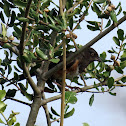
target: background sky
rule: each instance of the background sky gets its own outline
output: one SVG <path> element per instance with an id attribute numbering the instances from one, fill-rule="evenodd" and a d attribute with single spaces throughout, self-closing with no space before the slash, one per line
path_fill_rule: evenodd
<path id="1" fill-rule="evenodd" d="M 68 125 L 77 126 L 82 126 L 82 123 L 86 122 L 91 126 L 125 126 L 126 124 L 126 88 L 124 87 L 116 87 L 114 91 L 112 91 L 117 93 L 117 96 L 113 96 L 107 93 L 101 94 L 99 93 L 95 94 L 93 105 L 90 108 L 89 103 L 89 98 L 90 98 L 92 94 L 90 93 L 80 93 L 77 95 L 78 101 L 77 103 L 71 106 L 71 110 L 74 106 L 75 112 L 73 116 L 69 118 L 64 120 L 64 126 L 70 126 Z M 8 116 L 12 109 L 15 112 L 19 112 L 21 113 L 15 117 L 17 117 L 17 121 L 21 123 L 21 126 L 25 126 L 30 111 L 29 107 L 13 101 L 8 100 L 7 99 L 6 104 L 8 104 L 7 109 L 5 112 L 5 115 Z M 106 36 L 104 37 L 95 44 L 92 46 L 99 54 L 103 52 L 103 51 L 108 52 L 106 51 L 112 48 L 110 47 L 115 47 L 115 45 L 112 39 L 113 37 L 117 35 L 117 28 L 114 30 Z M 82 29 L 80 30 L 76 30 L 75 32 L 78 36 L 77 40 L 76 38 L 76 43 L 78 43 L 84 45 L 97 35 L 100 32 L 94 32 L 87 30 L 85 21 L 84 23 L 83 21 L 81 24 Z M 37 126 L 46 126 L 46 120 L 45 115 L 43 118 L 44 112 L 42 108 L 41 108 L 38 115 L 36 123 Z M 54 109 L 56 109 L 60 114 L 60 100 L 58 100 L 48 104 L 48 108 L 50 109 L 52 105 Z M 86 16 L 86 20 L 96 20 L 96 14 L 92 13 L 89 19 Z M 126 22 L 124 22 L 118 27 L 124 30 L 126 29 Z M 22 99 L 26 101 L 28 100 L 23 98 L 25 97 L 21 97 L 20 93 L 18 92 L 16 97 L 14 98 Z M 123 9 L 125 9 L 126 7 L 126 1 L 124 0 L 120 0 L 122 4 Z M 113 71 L 111 76 L 118 78 L 120 75 Z M 112 1 L 115 6 L 117 5 L 119 1 L 117 0 L 112 0 Z M 51 97 L 55 94 L 46 94 L 46 98 Z M 89 80 L 88 82 L 87 80 L 87 85 L 93 84 L 93 81 Z M 59 126 L 59 123 L 56 122 L 51 125 L 53 126 Z M 11 31 L 9 31 L 7 36 L 11 35 Z M 106 56 L 109 60 L 110 56 L 110 55 Z M 119 16 L 122 17 L 122 15 Z"/>

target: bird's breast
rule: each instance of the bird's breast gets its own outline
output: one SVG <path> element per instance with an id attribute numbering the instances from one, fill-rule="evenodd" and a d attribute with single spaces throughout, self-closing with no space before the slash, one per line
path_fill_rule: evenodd
<path id="1" fill-rule="evenodd" d="M 79 70 L 78 63 L 79 65 L 79 60 L 76 60 L 72 65 L 72 66 L 66 69 L 66 78 L 71 79 L 72 79 L 79 74 Z M 53 77 L 56 79 L 62 79 L 63 70 L 61 70 L 57 71 L 56 73 L 54 73 Z"/>

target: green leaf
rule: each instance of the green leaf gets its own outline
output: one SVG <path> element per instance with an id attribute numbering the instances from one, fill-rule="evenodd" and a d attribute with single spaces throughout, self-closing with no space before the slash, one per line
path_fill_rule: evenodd
<path id="1" fill-rule="evenodd" d="M 9 89 L 6 94 L 6 96 L 10 97 L 14 97 L 16 95 L 16 91 L 18 90 L 15 89 Z"/>
<path id="2" fill-rule="evenodd" d="M 116 93 L 109 92 L 109 94 L 114 95 L 112 96 L 116 96 Z"/>
<path id="3" fill-rule="evenodd" d="M 110 76 L 110 72 L 108 71 L 104 71 L 106 72 L 103 72 L 104 77 L 109 77 Z"/>
<path id="4" fill-rule="evenodd" d="M 120 6 L 119 10 L 116 16 L 118 16 L 122 11 L 122 7 Z"/>
<path id="5" fill-rule="evenodd" d="M 43 53 L 39 48 L 36 48 L 36 52 L 39 57 L 45 60 L 48 60 L 48 56 Z"/>
<path id="6" fill-rule="evenodd" d="M 93 2 L 98 3 L 103 3 L 107 0 L 93 0 Z"/>
<path id="7" fill-rule="evenodd" d="M 20 7 L 24 7 L 25 8 L 27 4 L 27 2 L 24 2 L 20 0 L 14 0 L 14 2 L 13 0 L 14 4 Z"/>
<path id="8" fill-rule="evenodd" d="M 122 77 L 124 78 L 121 78 L 121 80 L 124 84 L 126 81 L 126 77 Z"/>
<path id="9" fill-rule="evenodd" d="M 10 125 L 10 126 L 14 124 L 15 121 L 16 123 L 16 117 L 15 116 L 13 117 L 8 121 L 8 125 Z"/>
<path id="10" fill-rule="evenodd" d="M 3 12 L 1 10 L 0 15 L 0 17 L 3 23 L 5 23 Z"/>
<path id="11" fill-rule="evenodd" d="M 54 48 L 50 43 L 49 45 L 49 55 L 52 59 L 54 56 Z"/>
<path id="12" fill-rule="evenodd" d="M 111 20 L 109 19 L 105 27 L 106 28 L 110 26 L 111 24 Z"/>
<path id="13" fill-rule="evenodd" d="M 24 94 L 29 101 L 32 101 L 33 99 L 33 95 L 26 92 Z"/>
<path id="14" fill-rule="evenodd" d="M 3 4 L 4 3 L 0 2 L 0 6 L 3 10 Z"/>
<path id="15" fill-rule="evenodd" d="M 52 108 L 54 107 L 51 107 L 51 111 L 54 115 L 59 116 L 61 116 Z"/>
<path id="16" fill-rule="evenodd" d="M 121 74 L 123 74 L 123 72 L 121 68 L 117 66 L 115 67 L 114 67 L 117 72 Z"/>
<path id="17" fill-rule="evenodd" d="M 0 123 L 7 125 L 2 121 L 2 120 L 0 117 Z"/>
<path id="18" fill-rule="evenodd" d="M 58 58 L 56 59 L 51 59 L 48 61 L 54 62 L 52 63 L 57 63 L 61 60 Z"/>
<path id="19" fill-rule="evenodd" d="M 87 68 L 89 70 L 93 70 L 95 66 L 94 62 L 93 62 L 89 64 Z"/>
<path id="20" fill-rule="evenodd" d="M 72 30 L 73 26 L 73 18 L 70 18 L 69 23 L 70 30 Z"/>
<path id="21" fill-rule="evenodd" d="M 118 38 L 123 41 L 124 39 L 124 31 L 122 29 L 118 29 L 117 34 L 118 34 Z"/>
<path id="22" fill-rule="evenodd" d="M 14 69 L 18 72 L 22 72 L 17 68 L 14 64 Z"/>
<path id="23" fill-rule="evenodd" d="M 0 101 L 0 112 L 4 112 L 6 108 L 6 106 L 7 106 L 4 102 Z"/>
<path id="24" fill-rule="evenodd" d="M 33 46 L 36 47 L 38 45 L 39 41 L 38 35 L 36 34 L 34 34 L 33 39 Z"/>
<path id="25" fill-rule="evenodd" d="M 98 15 L 102 14 L 101 13 L 101 12 L 98 6 L 94 3 L 93 4 L 93 9 L 97 14 Z"/>
<path id="26" fill-rule="evenodd" d="M 92 94 L 92 97 L 91 95 L 89 102 L 89 104 L 91 107 L 94 101 L 94 94 Z"/>
<path id="27" fill-rule="evenodd" d="M 18 76 L 17 72 L 14 72 L 14 79 L 17 80 L 19 79 L 19 74 Z"/>
<path id="28" fill-rule="evenodd" d="M 15 11 L 12 11 L 10 24 L 9 25 L 11 28 L 13 26 L 15 21 L 16 17 Z"/>
<path id="29" fill-rule="evenodd" d="M 116 45 L 120 46 L 120 42 L 118 38 L 114 36 L 113 39 L 116 44 Z"/>
<path id="30" fill-rule="evenodd" d="M 18 20 L 22 22 L 28 22 L 30 20 L 27 18 L 23 17 L 19 17 Z"/>
<path id="31" fill-rule="evenodd" d="M 83 126 L 89 126 L 89 124 L 87 123 L 83 123 Z"/>
<path id="32" fill-rule="evenodd" d="M 19 36 L 20 34 L 21 36 L 22 30 L 15 25 L 14 24 L 14 29 Z"/>
<path id="33" fill-rule="evenodd" d="M 47 25 L 52 29 L 58 32 L 61 30 L 56 26 L 51 24 Z"/>
<path id="34" fill-rule="evenodd" d="M 23 57 L 24 61 L 27 63 L 31 63 L 32 62 L 30 57 L 29 57 L 27 53 L 24 53 L 22 57 Z"/>
<path id="35" fill-rule="evenodd" d="M 26 88 L 25 87 L 22 83 L 18 83 L 19 87 L 20 85 L 21 91 L 26 92 Z"/>
<path id="36" fill-rule="evenodd" d="M 8 75 L 11 73 L 12 69 L 11 65 L 9 63 L 8 65 Z"/>
<path id="37" fill-rule="evenodd" d="M 112 89 L 112 87 L 114 83 L 114 79 L 115 78 L 111 77 L 109 79 L 108 77 L 107 84 L 110 89 L 111 87 Z"/>
<path id="38" fill-rule="evenodd" d="M 100 30 L 99 27 L 95 27 L 90 25 L 87 25 L 87 28 L 92 31 Z"/>
<path id="39" fill-rule="evenodd" d="M 7 29 L 3 23 L 1 23 L 2 27 L 2 33 L 3 37 L 6 37 L 7 31 Z"/>
<path id="40" fill-rule="evenodd" d="M 100 54 L 100 57 L 103 62 L 106 58 L 106 52 L 104 52 Z"/>
<path id="41" fill-rule="evenodd" d="M 20 126 L 20 123 L 17 123 L 13 126 Z"/>
<path id="42" fill-rule="evenodd" d="M 96 88 L 96 90 L 100 91 L 99 90 L 99 89 L 95 82 L 94 83 L 94 88 Z"/>
<path id="43" fill-rule="evenodd" d="M 75 104 L 77 102 L 76 93 L 71 91 L 67 91 L 66 93 L 65 91 L 65 103 L 67 104 L 68 103 Z"/>
<path id="44" fill-rule="evenodd" d="M 0 102 L 6 95 L 6 91 L 4 90 L 0 90 Z"/>
<path id="45" fill-rule="evenodd" d="M 120 65 L 121 69 L 124 69 L 126 66 L 126 60 L 125 60 L 121 62 Z M 126 58 L 126 57 L 125 56 L 125 58 Z"/>
<path id="46" fill-rule="evenodd" d="M 64 118 L 67 118 L 73 115 L 75 111 L 74 107 L 72 110 L 67 113 L 64 114 Z"/>
<path id="47" fill-rule="evenodd" d="M 9 7 L 10 7 L 8 3 L 6 2 L 5 1 L 4 5 L 3 9 L 4 7 L 4 11 L 7 17 L 11 16 L 10 15 L 10 11 Z"/>
<path id="48" fill-rule="evenodd" d="M 116 23 L 118 23 L 115 11 L 111 11 L 110 14 L 111 19 Z"/>

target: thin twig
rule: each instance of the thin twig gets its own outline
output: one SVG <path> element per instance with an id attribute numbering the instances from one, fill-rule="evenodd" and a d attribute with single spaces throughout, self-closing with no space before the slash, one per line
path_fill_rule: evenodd
<path id="1" fill-rule="evenodd" d="M 40 93 L 40 91 L 32 79 L 28 69 L 25 62 L 23 60 L 22 55 L 24 54 L 25 44 L 25 36 L 27 24 L 27 22 L 23 22 L 22 33 L 20 43 L 20 48 L 19 52 L 20 50 L 20 55 L 23 68 L 24 72 L 25 73 L 27 78 L 28 78 L 28 81 L 32 88 L 36 94 Z M 27 18 L 29 14 L 30 6 L 32 2 L 32 0 L 29 0 L 27 4 L 25 14 L 25 18 Z"/>
<path id="2" fill-rule="evenodd" d="M 81 21 L 82 22 L 85 18 L 85 13 L 84 13 L 79 20 L 79 21 L 75 27 L 73 28 L 72 33 L 76 28 L 77 30 L 78 24 L 79 26 Z M 93 0 L 91 0 L 87 9 L 89 9 L 89 7 L 90 7 Z"/>
<path id="3" fill-rule="evenodd" d="M 31 104 L 17 99 L 10 97 L 6 96 L 5 98 L 7 99 L 11 99 L 12 100 L 26 105 L 31 106 Z"/>
<path id="4" fill-rule="evenodd" d="M 43 108 L 44 110 L 46 115 L 47 121 L 48 126 L 51 126 L 50 116 L 49 113 L 48 108 L 46 103 L 44 106 L 43 104 Z M 45 97 L 44 91 L 42 95 L 43 100 L 47 99 Z"/>

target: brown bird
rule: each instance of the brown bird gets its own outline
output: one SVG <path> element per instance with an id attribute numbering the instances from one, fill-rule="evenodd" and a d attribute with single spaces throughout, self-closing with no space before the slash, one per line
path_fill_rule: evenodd
<path id="1" fill-rule="evenodd" d="M 81 73 L 84 72 L 85 69 L 91 62 L 96 61 L 101 61 L 100 57 L 99 57 L 97 52 L 92 48 L 90 48 L 90 47 L 86 49 L 76 57 L 76 58 L 66 65 L 66 75 L 67 79 L 71 79 L 70 80 L 72 79 Z M 57 71 L 47 80 L 47 84 L 49 85 L 49 88 L 52 84 L 52 82 L 60 80 L 61 82 L 62 76 L 62 69 L 61 69 Z M 57 65 L 58 64 L 54 63 L 51 62 L 49 66 L 49 70 Z M 23 80 L 24 78 L 25 80 L 25 76 L 22 74 L 23 75 L 19 75 L 19 81 Z M 73 52 L 69 52 L 68 54 L 67 52 L 67 57 L 69 57 L 73 55 L 75 53 Z M 59 57 L 60 61 L 59 63 L 62 62 L 62 56 Z M 31 76 L 35 76 L 35 73 L 33 72 L 31 72 Z"/>
<path id="2" fill-rule="evenodd" d="M 88 48 L 85 50 L 76 57 L 76 58 L 66 65 L 66 76 L 68 79 L 72 79 L 76 76 L 83 72 L 84 72 L 85 69 L 91 62 L 96 61 L 101 61 L 100 57 L 99 57 L 97 52 L 92 48 Z M 55 73 L 53 74 L 52 78 L 55 79 L 61 79 L 62 77 L 62 69 L 59 70 Z M 50 69 L 56 65 L 57 64 L 51 63 L 50 62 L 49 69 Z M 73 55 L 73 52 L 71 52 L 67 54 L 67 57 L 71 57 L 69 56 Z M 60 57 L 60 62 L 58 63 L 62 62 L 62 57 Z"/>

